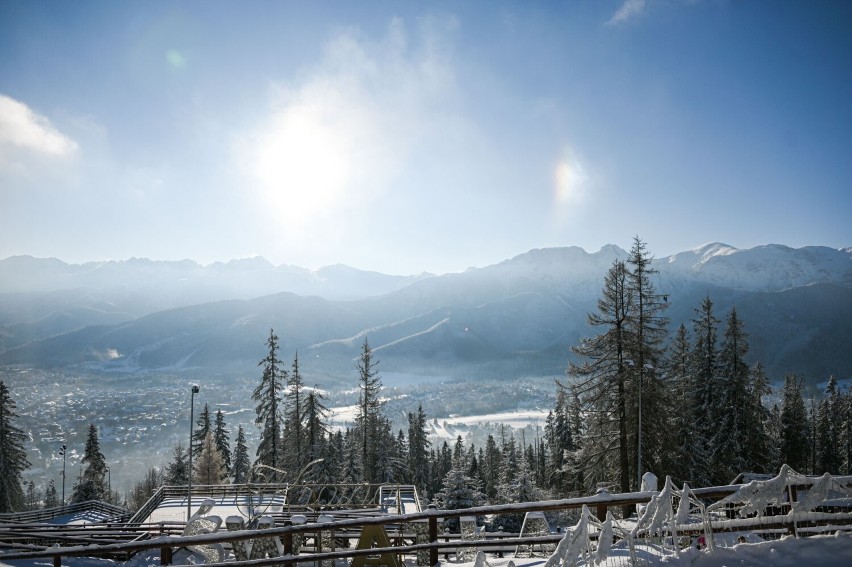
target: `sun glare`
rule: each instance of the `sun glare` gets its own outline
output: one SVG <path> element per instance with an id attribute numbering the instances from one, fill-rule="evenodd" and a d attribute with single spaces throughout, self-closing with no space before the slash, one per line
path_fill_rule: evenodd
<path id="1" fill-rule="evenodd" d="M 322 109 L 306 105 L 299 105 L 288 109 L 277 116 L 275 121 L 260 142 L 256 164 L 256 173 L 262 185 L 267 202 L 273 208 L 271 212 L 289 224 L 289 228 L 298 229 L 317 219 L 328 215 L 345 201 L 347 184 L 351 175 L 351 159 L 344 136 L 324 120 Z"/>

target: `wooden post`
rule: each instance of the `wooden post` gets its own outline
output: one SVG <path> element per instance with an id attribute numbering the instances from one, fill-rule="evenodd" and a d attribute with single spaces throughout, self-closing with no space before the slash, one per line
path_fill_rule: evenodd
<path id="1" fill-rule="evenodd" d="M 293 533 L 286 533 L 282 535 L 283 541 L 284 551 L 285 555 L 293 556 L 293 548 L 294 538 Z M 295 561 L 285 562 L 286 567 L 295 567 Z"/>
<path id="2" fill-rule="evenodd" d="M 53 563 L 54 567 L 61 567 L 61 556 L 57 555 L 53 557 Z"/>
<path id="3" fill-rule="evenodd" d="M 429 542 L 433 544 L 437 543 L 438 539 L 437 520 L 436 516 L 432 515 L 428 519 Z M 436 547 L 430 549 L 430 566 L 433 567 L 437 565 L 439 561 L 438 558 L 438 549 Z M 432 511 L 436 511 L 437 509 L 435 505 L 429 505 L 429 509 Z"/>
<path id="4" fill-rule="evenodd" d="M 604 521 L 606 517 L 608 507 L 607 507 L 606 503 L 598 503 L 596 507 L 596 516 L 600 521 Z"/>
<path id="5" fill-rule="evenodd" d="M 160 547 L 160 557 L 161 565 L 166 566 L 171 565 L 172 561 L 172 547 Z"/>

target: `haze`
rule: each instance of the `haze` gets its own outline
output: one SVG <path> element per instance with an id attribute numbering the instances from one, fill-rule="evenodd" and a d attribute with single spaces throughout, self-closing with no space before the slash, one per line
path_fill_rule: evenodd
<path id="1" fill-rule="evenodd" d="M 658 257 L 719 240 L 743 249 L 761 244 L 850 246 L 852 202 L 852 5 L 845 2 L 749 2 L 621 0 L 593 2 L 332 2 L 0 2 L 0 258 L 23 253 L 73 262 L 146 256 L 161 260 L 191 258 L 203 263 L 262 254 L 271 261 L 314 268 L 339 262 L 392 274 L 458 271 L 499 261 L 535 247 L 577 245 L 593 251 L 610 242 L 625 246 L 639 233 Z"/>

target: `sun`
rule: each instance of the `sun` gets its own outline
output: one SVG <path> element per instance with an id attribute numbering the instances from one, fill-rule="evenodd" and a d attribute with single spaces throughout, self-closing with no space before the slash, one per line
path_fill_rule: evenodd
<path id="1" fill-rule="evenodd" d="M 348 133 L 319 105 L 303 104 L 289 107 L 274 116 L 258 142 L 255 166 L 255 172 L 261 187 L 264 199 L 274 215 L 286 222 L 291 229 L 299 230 L 324 217 L 330 216 L 347 201 L 347 190 L 353 175 L 353 159 Z"/>

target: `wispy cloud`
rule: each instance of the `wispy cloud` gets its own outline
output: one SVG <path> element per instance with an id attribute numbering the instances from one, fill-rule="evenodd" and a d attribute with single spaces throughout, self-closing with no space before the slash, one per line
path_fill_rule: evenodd
<path id="1" fill-rule="evenodd" d="M 56 129 L 47 118 L 36 113 L 25 104 L 11 97 L 0 94 L 0 163 L 18 161 L 12 155 L 22 151 L 57 157 L 63 157 L 74 153 L 78 147 L 76 142 Z"/>
<path id="2" fill-rule="evenodd" d="M 646 0 L 625 0 L 623 4 L 620 7 L 607 22 L 607 25 L 617 25 L 622 24 L 638 16 L 644 11 L 646 4 Z"/>

